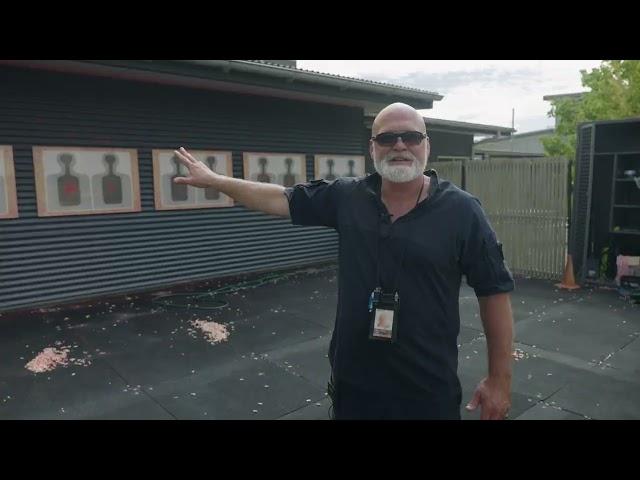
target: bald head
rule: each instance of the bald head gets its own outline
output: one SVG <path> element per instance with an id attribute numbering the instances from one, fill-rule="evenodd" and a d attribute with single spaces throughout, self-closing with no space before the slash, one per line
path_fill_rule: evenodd
<path id="1" fill-rule="evenodd" d="M 426 167 L 430 149 L 428 138 L 417 144 L 413 142 L 406 143 L 399 136 L 394 145 L 384 144 L 380 146 L 376 140 L 370 139 L 370 151 L 376 171 L 381 175 L 383 179 L 395 183 L 404 183 L 409 182 L 419 177 Z M 422 116 L 411 106 L 401 103 L 394 103 L 384 108 L 376 117 L 372 126 L 372 137 L 385 133 L 402 134 L 409 132 L 420 132 L 426 135 L 426 127 Z"/>
<path id="2" fill-rule="evenodd" d="M 375 118 L 372 127 L 372 133 L 374 136 L 381 132 L 390 131 L 384 127 L 390 124 L 396 124 L 401 123 L 407 126 L 406 130 L 411 130 L 426 133 L 426 127 L 422 116 L 412 106 L 402 103 L 393 103 L 381 110 Z"/>

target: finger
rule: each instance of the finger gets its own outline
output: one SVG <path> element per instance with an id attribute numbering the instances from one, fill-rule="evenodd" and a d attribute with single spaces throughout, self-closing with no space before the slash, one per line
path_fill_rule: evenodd
<path id="1" fill-rule="evenodd" d="M 478 391 L 476 390 L 473 395 L 472 399 L 470 401 L 466 406 L 467 411 L 474 411 L 477 407 L 480 402 L 480 396 Z"/>
<path id="2" fill-rule="evenodd" d="M 177 184 L 182 184 L 189 183 L 188 179 L 185 177 L 176 177 L 172 180 Z"/>
<path id="3" fill-rule="evenodd" d="M 186 152 L 182 147 L 181 148 L 185 153 L 182 153 L 182 152 L 178 150 L 174 150 L 174 153 L 178 159 L 179 161 L 180 159 L 181 163 L 188 167 L 189 166 L 193 164 L 193 161 L 185 154 Z"/>
<path id="4" fill-rule="evenodd" d="M 187 150 L 182 147 L 180 147 L 180 149 L 181 153 L 188 157 L 190 160 L 196 163 L 199 161 L 190 153 Z"/>

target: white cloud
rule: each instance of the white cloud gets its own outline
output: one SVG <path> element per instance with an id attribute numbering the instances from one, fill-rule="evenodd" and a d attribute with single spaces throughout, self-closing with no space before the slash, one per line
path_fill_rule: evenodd
<path id="1" fill-rule="evenodd" d="M 519 133 L 553 127 L 554 120 L 546 116 L 551 104 L 543 99 L 544 95 L 576 92 L 584 90 L 581 84 L 580 70 L 588 70 L 600 66 L 601 60 L 316 60 L 297 60 L 300 68 L 408 86 L 436 92 L 445 96 L 443 100 L 434 102 L 434 109 L 421 111 L 426 116 L 445 119 L 504 126 L 511 126 L 512 108 L 515 108 L 515 127 Z"/>

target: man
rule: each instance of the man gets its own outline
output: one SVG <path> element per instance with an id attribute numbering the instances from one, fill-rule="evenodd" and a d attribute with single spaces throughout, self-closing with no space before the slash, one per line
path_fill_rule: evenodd
<path id="1" fill-rule="evenodd" d="M 435 170 L 425 171 L 430 147 L 423 118 L 411 106 L 397 103 L 384 108 L 373 121 L 370 151 L 377 173 L 361 178 L 340 178 L 332 182 L 317 180 L 287 188 L 277 185 L 256 183 L 217 175 L 182 149 L 176 153 L 189 170 L 189 176 L 174 181 L 201 187 L 213 186 L 251 209 L 291 218 L 294 224 L 329 226 L 340 233 L 338 309 L 329 354 L 333 378 L 329 386 L 335 419 L 460 419 L 461 388 L 457 373 L 459 321 L 458 298 L 463 273 L 477 295 L 488 348 L 489 370 L 487 377 L 481 380 L 467 408 L 473 410 L 481 406 L 481 419 L 501 419 L 506 417 L 510 404 L 513 322 L 508 292 L 514 290 L 513 279 L 504 262 L 501 247 L 477 199 L 446 181 L 440 181 Z M 387 315 L 389 328 L 381 332 L 374 324 L 379 315 Z"/>

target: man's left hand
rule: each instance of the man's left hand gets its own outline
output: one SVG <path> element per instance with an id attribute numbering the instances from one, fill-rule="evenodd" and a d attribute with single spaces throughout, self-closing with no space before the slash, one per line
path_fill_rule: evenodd
<path id="1" fill-rule="evenodd" d="M 511 405 L 510 394 L 510 381 L 493 379 L 488 377 L 482 380 L 478 385 L 471 400 L 465 408 L 469 411 L 474 411 L 480 404 L 481 410 L 481 420 L 501 420 L 506 418 Z"/>

